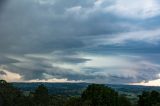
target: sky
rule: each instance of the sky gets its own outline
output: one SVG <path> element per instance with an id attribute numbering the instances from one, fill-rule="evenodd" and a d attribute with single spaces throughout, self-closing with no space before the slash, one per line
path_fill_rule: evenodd
<path id="1" fill-rule="evenodd" d="M 80 82 L 99 83 L 122 84 L 145 85 L 160 86 L 160 0 L 0 0 L 0 79 L 4 79 L 10 82 Z"/>

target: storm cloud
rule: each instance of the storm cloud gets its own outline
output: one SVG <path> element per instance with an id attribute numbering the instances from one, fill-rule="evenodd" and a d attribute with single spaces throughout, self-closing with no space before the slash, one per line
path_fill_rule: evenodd
<path id="1" fill-rule="evenodd" d="M 160 69 L 159 52 L 160 54 L 160 26 L 159 22 L 160 8 L 160 4 L 158 0 L 143 0 L 139 1 L 115 0 L 89 0 L 85 1 L 63 0 L 0 0 L 0 63 L 1 69 L 0 74 L 7 76 L 6 78 L 16 76 L 16 81 L 49 81 L 53 79 L 65 81 L 78 81 L 102 83 L 133 83 L 146 82 L 159 79 Z"/>

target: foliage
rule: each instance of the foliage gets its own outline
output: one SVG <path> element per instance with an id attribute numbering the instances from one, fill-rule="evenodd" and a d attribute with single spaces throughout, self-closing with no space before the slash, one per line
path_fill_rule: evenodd
<path id="1" fill-rule="evenodd" d="M 34 98 L 33 98 L 36 104 L 36 105 L 40 106 L 44 106 L 48 105 L 49 101 L 48 89 L 43 85 L 39 85 L 36 89 L 34 94 Z"/>
<path id="2" fill-rule="evenodd" d="M 82 102 L 80 97 L 72 97 L 66 102 L 65 106 L 82 106 Z"/>
<path id="3" fill-rule="evenodd" d="M 12 85 L 3 80 L 0 80 L 0 93 L 1 99 L 4 99 L 0 101 L 3 101 L 3 104 L 5 104 L 5 106 L 18 106 L 19 102 L 20 103 L 19 99 L 20 100 L 22 96 L 20 91 L 12 86 Z M 16 103 L 17 105 L 15 105 Z"/>
<path id="4" fill-rule="evenodd" d="M 70 104 L 68 105 L 66 106 L 131 106 L 131 104 L 129 100 L 125 97 L 123 96 L 119 96 L 117 92 L 110 88 L 105 86 L 106 85 L 95 84 L 91 84 L 93 85 L 89 85 L 87 89 L 83 92 L 81 97 L 79 98 L 74 98 L 70 99 L 68 103 Z"/>
<path id="5" fill-rule="evenodd" d="M 141 94 L 143 95 L 139 95 L 138 106 L 160 106 L 160 93 L 156 91 L 148 92 L 145 91 Z"/>
<path id="6" fill-rule="evenodd" d="M 48 90 L 48 88 L 43 85 L 42 84 L 35 88 L 35 91 L 29 93 L 28 95 L 13 86 L 9 83 L 3 80 L 0 80 L 0 106 L 133 106 L 130 101 L 126 96 L 127 95 L 121 95 L 116 91 L 111 88 L 104 85 L 98 84 L 92 84 L 87 87 L 82 93 L 81 96 L 71 96 L 53 95 L 49 95 Z M 139 95 L 138 106 L 160 106 L 160 93 L 156 91 L 151 91 L 153 92 L 143 92 L 142 95 Z"/>
<path id="7" fill-rule="evenodd" d="M 56 96 L 50 95 L 48 93 L 48 89 L 43 85 L 39 85 L 35 90 L 35 92 L 31 92 L 28 96 L 24 95 L 21 91 L 15 88 L 9 83 L 8 83 L 5 81 L 4 80 L 0 80 L 0 106 L 64 106 L 64 105 L 68 99 L 67 98 L 67 97 L 60 96 Z"/>
<path id="8" fill-rule="evenodd" d="M 118 106 L 131 106 L 131 102 L 128 100 L 129 99 L 124 96 L 124 95 L 120 95 L 118 98 Z"/>
<path id="9" fill-rule="evenodd" d="M 114 90 L 103 85 L 93 84 L 94 85 L 89 85 L 87 89 L 83 92 L 82 96 L 82 100 L 86 102 L 87 100 L 89 104 L 90 103 L 91 106 L 107 106 L 105 105 L 110 106 L 117 106 L 118 98 L 118 93 L 114 91 Z"/>

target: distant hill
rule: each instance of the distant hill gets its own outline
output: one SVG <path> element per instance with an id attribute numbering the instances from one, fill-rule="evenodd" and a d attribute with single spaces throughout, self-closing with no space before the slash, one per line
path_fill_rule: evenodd
<path id="1" fill-rule="evenodd" d="M 71 96 L 80 95 L 83 90 L 87 88 L 88 85 L 90 85 L 90 83 L 12 83 L 13 85 L 14 86 L 22 91 L 30 91 L 30 92 L 34 91 L 37 86 L 41 84 L 44 84 L 48 89 L 50 94 L 61 95 L 67 95 Z M 150 86 L 146 86 L 130 85 L 119 85 L 109 84 L 105 84 L 108 86 L 112 88 L 121 93 L 128 94 L 132 94 L 136 95 L 141 94 L 142 91 L 149 91 L 153 90 L 160 91 L 160 87 Z"/>

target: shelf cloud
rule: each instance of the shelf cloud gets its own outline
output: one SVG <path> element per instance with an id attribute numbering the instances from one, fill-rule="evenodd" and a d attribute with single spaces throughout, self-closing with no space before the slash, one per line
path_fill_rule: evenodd
<path id="1" fill-rule="evenodd" d="M 70 0 L 64 1 L 66 0 L 1 0 L 0 3 L 0 77 L 9 81 L 30 81 L 69 82 L 83 82 L 106 83 L 126 84 L 145 83 L 160 79 L 159 77 L 160 71 L 160 30 L 159 17 L 160 13 L 159 10 L 160 4 L 158 0 L 142 0 L 138 1 L 130 0 L 131 1 L 123 0 L 84 0 L 78 1 Z"/>

